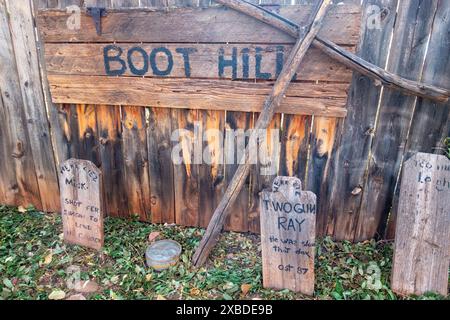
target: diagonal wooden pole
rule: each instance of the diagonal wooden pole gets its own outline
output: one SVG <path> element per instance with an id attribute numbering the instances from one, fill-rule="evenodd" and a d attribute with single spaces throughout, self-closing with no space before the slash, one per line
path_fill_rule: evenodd
<path id="1" fill-rule="evenodd" d="M 273 87 L 271 93 L 264 103 L 263 109 L 253 130 L 249 141 L 256 141 L 258 135 L 258 131 L 266 129 L 270 123 L 276 110 L 280 105 L 286 91 L 306 52 L 320 29 L 328 7 L 332 0 L 320 0 L 312 13 L 311 20 L 312 21 L 306 29 L 301 29 L 298 35 L 298 39 Z M 256 154 L 256 144 L 249 143 L 245 150 L 243 158 L 221 201 L 215 211 L 212 217 L 205 234 L 202 239 L 193 257 L 193 264 L 197 267 L 201 266 L 206 260 L 216 243 L 224 224 L 226 218 L 249 173 L 250 167 L 250 156 Z"/>
<path id="2" fill-rule="evenodd" d="M 335 60 L 364 75 L 387 87 L 397 90 L 409 95 L 415 95 L 439 102 L 447 102 L 450 96 L 449 90 L 426 84 L 406 79 L 385 70 L 368 62 L 352 53 L 345 50 L 341 47 L 322 37 L 316 36 L 312 44 Z M 217 2 L 242 13 L 264 22 L 296 38 L 298 37 L 299 25 L 273 12 L 244 0 L 214 0 Z"/>

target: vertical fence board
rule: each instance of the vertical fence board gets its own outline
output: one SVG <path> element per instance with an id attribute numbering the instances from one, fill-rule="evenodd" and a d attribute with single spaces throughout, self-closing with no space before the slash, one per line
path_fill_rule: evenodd
<path id="1" fill-rule="evenodd" d="M 230 183 L 238 167 L 242 157 L 245 146 L 248 142 L 248 131 L 250 128 L 252 121 L 252 113 L 240 112 L 227 112 L 226 116 L 224 150 L 225 166 L 225 176 L 227 185 Z M 250 179 L 248 176 L 243 186 L 241 191 L 237 197 L 234 204 L 230 210 L 231 212 L 227 219 L 225 226 L 227 230 L 241 231 L 245 232 L 248 231 L 248 215 L 249 205 Z"/>
<path id="2" fill-rule="evenodd" d="M 130 215 L 139 215 L 140 219 L 145 221 L 149 221 L 151 209 L 149 176 L 148 163 L 148 157 L 146 128 L 145 109 L 137 106 L 122 106 L 122 132 L 124 167 L 124 177 L 126 188 L 126 195 Z"/>
<path id="3" fill-rule="evenodd" d="M 418 98 L 404 153 L 404 159 L 408 153 L 422 152 L 429 153 L 440 153 L 441 151 L 435 148 L 441 146 L 442 140 L 446 137 L 450 137 L 450 103 L 435 103 L 426 99 Z M 448 31 L 450 28 L 450 2 L 446 1 L 439 1 L 433 26 L 427 56 L 425 60 L 424 68 L 422 78 L 423 82 L 450 89 L 450 57 L 448 53 L 450 52 L 450 34 Z M 395 233 L 397 212 L 398 208 L 399 185 L 397 183 L 385 237 L 388 239 L 393 239 Z"/>
<path id="4" fill-rule="evenodd" d="M 13 165 L 9 170 L 15 170 L 17 184 L 12 187 L 18 189 L 14 203 L 17 205 L 26 205 L 33 204 L 36 208 L 42 209 L 42 205 L 40 197 L 39 185 L 37 180 L 29 135 L 27 128 L 27 119 L 23 109 L 24 102 L 21 93 L 20 81 L 18 74 L 12 39 L 10 32 L 7 8 L 5 0 L 0 0 L 0 82 L 1 98 L 3 102 L 4 113 L 6 116 L 2 125 L 4 125 L 7 133 L 4 138 L 9 142 L 9 146 L 7 154 L 13 158 Z"/>
<path id="5" fill-rule="evenodd" d="M 198 112 L 202 130 L 201 129 L 200 137 L 203 148 L 203 161 L 199 168 L 199 213 L 200 219 L 199 224 L 203 227 L 207 227 L 215 209 L 223 196 L 225 183 L 224 178 L 223 151 L 223 137 L 225 117 L 225 112 L 221 111 L 215 111 L 199 110 Z"/>
<path id="6" fill-rule="evenodd" d="M 373 80 L 354 72 L 352 84 L 349 94 L 347 106 L 348 113 L 346 118 L 337 129 L 338 143 L 335 143 L 332 153 L 333 160 L 330 166 L 329 173 L 325 180 L 330 197 L 325 205 L 321 207 L 322 213 L 330 217 L 327 228 L 332 236 L 337 240 L 353 239 L 354 231 L 361 200 L 361 194 L 356 192 L 362 188 L 366 170 L 371 141 L 371 133 L 374 128 L 378 102 L 381 90 Z M 373 1 L 364 1 L 363 6 L 362 33 L 358 50 L 358 55 L 364 59 L 378 66 L 384 67 L 387 60 L 389 45 L 396 14 L 397 0 L 375 0 Z M 369 18 L 373 13 L 370 9 L 371 5 L 376 5 L 384 12 L 379 29 L 369 27 Z"/>
<path id="7" fill-rule="evenodd" d="M 284 176 L 295 176 L 299 178 L 304 185 L 306 175 L 309 143 L 312 120 L 312 116 L 294 115 L 289 115 L 285 114 L 282 130 L 282 137 L 280 161 L 280 171 L 279 175 Z"/>
<path id="8" fill-rule="evenodd" d="M 55 162 L 46 112 L 40 74 L 31 4 L 30 0 L 24 1 L 13 1 L 7 0 L 7 9 L 9 13 L 11 34 L 14 47 L 14 52 L 17 63 L 17 69 L 23 100 L 23 108 L 26 119 L 26 125 L 29 133 L 30 145 L 32 151 L 33 157 L 43 210 L 48 211 L 54 211 L 59 208 L 58 185 Z"/>
<path id="9" fill-rule="evenodd" d="M 311 139 L 311 148 L 308 166 L 307 179 L 304 190 L 311 191 L 317 195 L 317 208 L 326 207 L 327 200 L 331 195 L 326 183 L 324 181 L 328 174 L 330 168 L 331 156 L 336 137 L 336 129 L 342 120 L 334 118 L 318 117 L 314 117 Z M 326 210 L 318 210 L 316 220 L 316 228 L 318 236 L 325 236 L 327 231 L 327 223 L 329 219 Z"/>
<path id="10" fill-rule="evenodd" d="M 0 120 L 2 124 L 0 127 L 0 204 L 9 204 L 11 205 L 16 204 L 16 195 L 18 191 L 18 187 L 15 172 L 12 168 L 14 168 L 14 164 L 13 159 L 11 156 L 11 150 L 9 140 L 9 132 L 8 119 L 9 117 L 6 108 L 3 104 L 3 102 L 0 95 Z M 0 90 L 2 89 L 0 85 Z"/>
<path id="11" fill-rule="evenodd" d="M 280 150 L 277 145 L 273 143 L 271 135 L 271 130 L 280 130 L 281 126 L 281 114 L 275 114 L 267 129 L 267 133 L 264 137 L 262 132 L 258 139 L 258 146 L 257 163 L 250 169 L 251 185 L 249 212 L 249 231 L 256 233 L 260 233 L 259 193 L 262 189 L 271 188 L 273 180 L 277 175 L 278 171 L 280 156 Z M 254 113 L 252 128 L 253 128 L 259 116 L 259 113 Z M 271 166 L 275 166 L 273 173 L 265 172 Z M 263 156 L 265 152 L 268 158 L 264 159 Z M 281 135 L 277 138 L 281 139 Z"/>
<path id="12" fill-rule="evenodd" d="M 385 89 L 381 101 L 376 132 L 373 142 L 369 162 L 368 178 L 363 188 L 362 201 L 355 232 L 354 241 L 361 241 L 373 237 L 379 229 L 380 223 L 384 226 L 391 206 L 394 189 L 401 163 L 408 132 L 415 104 L 416 98 L 404 95 L 397 91 Z M 393 43 L 390 60 L 388 64 L 388 70 L 401 76 L 420 81 L 422 76 L 423 64 L 427 48 L 429 35 L 432 28 L 438 1 L 428 1 L 425 6 L 423 1 L 415 0 L 400 3 L 397 20 L 394 32 Z"/>
<path id="13" fill-rule="evenodd" d="M 126 192 L 124 187 L 125 183 L 122 169 L 123 167 L 123 159 L 122 128 L 120 114 L 120 108 L 113 106 L 99 105 L 95 107 L 97 126 L 99 141 L 99 153 L 101 165 L 100 167 L 103 177 L 105 200 L 105 207 L 108 214 L 114 216 L 128 216 L 128 209 L 125 196 Z"/>
<path id="14" fill-rule="evenodd" d="M 194 163 L 194 149 L 199 147 L 194 145 L 196 138 L 194 135 L 194 122 L 198 121 L 198 114 L 197 110 L 172 109 L 172 128 L 181 130 L 178 142 L 175 142 L 175 148 L 172 152 L 177 152 L 177 146 L 179 149 L 179 154 L 183 160 L 181 164 L 174 164 L 174 180 L 175 202 L 175 207 L 176 223 L 187 226 L 197 226 L 199 222 L 199 188 L 198 183 L 199 169 L 199 165 Z"/>
<path id="15" fill-rule="evenodd" d="M 174 178 L 173 166 L 171 156 L 171 135 L 172 131 L 171 116 L 171 110 L 164 108 L 149 108 L 149 126 L 147 130 L 149 167 L 151 198 L 152 222 L 157 223 L 161 223 L 165 222 L 170 223 L 175 223 L 175 197 L 173 180 Z"/>

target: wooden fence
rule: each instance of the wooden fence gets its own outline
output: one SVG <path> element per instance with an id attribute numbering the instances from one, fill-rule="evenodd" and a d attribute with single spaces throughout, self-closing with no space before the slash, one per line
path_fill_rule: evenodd
<path id="1" fill-rule="evenodd" d="M 131 0 L 80 1 L 76 0 L 38 0 L 31 6 L 28 0 L 0 0 L 0 203 L 25 206 L 31 204 L 45 211 L 59 211 L 59 196 L 56 165 L 71 157 L 92 160 L 104 174 L 106 208 L 109 215 L 125 217 L 136 214 L 144 221 L 175 223 L 191 226 L 206 226 L 237 166 L 226 164 L 208 164 L 174 165 L 171 161 L 171 132 L 180 128 L 193 131 L 193 122 L 199 121 L 204 129 L 250 129 L 259 113 L 254 112 L 190 109 L 104 104 L 53 104 L 47 77 L 58 77 L 50 64 L 45 64 L 44 49 L 35 29 L 35 13 L 42 8 L 65 8 L 73 3 L 80 6 L 95 5 L 110 8 L 136 7 L 209 6 L 209 1 Z M 367 78 L 338 65 L 342 83 L 351 80 L 345 117 L 331 117 L 315 112 L 300 114 L 277 114 L 270 127 L 281 129 L 281 150 L 275 153 L 279 175 L 299 176 L 304 182 L 305 188 L 318 194 L 317 232 L 319 236 L 330 235 L 337 239 L 359 241 L 375 237 L 392 237 L 395 224 L 396 188 L 403 158 L 411 151 L 433 152 L 443 138 L 450 135 L 449 104 L 437 104 L 421 98 L 410 97 L 380 86 Z M 450 34 L 450 2 L 443 0 L 420 1 L 380 0 L 365 0 L 360 6 L 360 1 L 344 1 L 357 5 L 362 14 L 358 54 L 368 61 L 407 78 L 450 89 Z M 256 164 L 239 196 L 227 225 L 230 230 L 259 232 L 258 193 L 269 185 L 274 176 L 262 176 Z M 315 108 L 321 98 L 315 97 L 301 109 Z M 329 82 L 326 74 L 316 83 L 325 87 Z M 203 141 L 213 151 L 217 146 L 210 141 Z M 304 4 L 311 1 L 287 1 Z"/>

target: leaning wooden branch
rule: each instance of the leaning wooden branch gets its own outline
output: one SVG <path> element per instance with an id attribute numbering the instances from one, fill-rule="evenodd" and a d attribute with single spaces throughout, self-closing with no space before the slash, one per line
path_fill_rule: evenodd
<path id="1" fill-rule="evenodd" d="M 450 91 L 431 85 L 429 85 L 402 78 L 368 62 L 353 54 L 347 51 L 330 41 L 317 35 L 312 45 L 321 50 L 334 59 L 340 62 L 350 68 L 366 76 L 387 87 L 395 89 L 409 95 L 414 95 L 440 102 L 447 102 L 450 96 Z M 219 3 L 260 20 L 281 30 L 296 38 L 297 38 L 300 26 L 293 22 L 277 14 L 258 6 L 243 0 L 215 0 Z"/>
<path id="2" fill-rule="evenodd" d="M 324 17 L 331 0 L 320 0 L 312 16 L 312 22 L 307 29 L 302 29 L 298 34 L 298 39 L 275 84 L 270 95 L 266 100 L 261 113 L 250 137 L 250 141 L 256 141 L 259 130 L 267 129 L 271 121 L 276 110 L 280 105 L 286 91 L 306 52 L 320 29 Z M 230 208 L 233 204 L 243 185 L 248 175 L 251 166 L 250 161 L 250 156 L 256 154 L 256 144 L 251 143 L 246 147 L 244 157 L 226 191 L 221 201 L 215 211 L 212 217 L 205 234 L 202 239 L 193 257 L 193 264 L 198 267 L 205 262 L 210 252 L 214 246 L 221 231 Z"/>

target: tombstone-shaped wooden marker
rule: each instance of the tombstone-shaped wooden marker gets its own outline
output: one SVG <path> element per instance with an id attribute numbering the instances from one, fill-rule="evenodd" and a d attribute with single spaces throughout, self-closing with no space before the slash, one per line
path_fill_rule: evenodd
<path id="1" fill-rule="evenodd" d="M 433 292 L 448 295 L 448 273 L 450 257 L 450 161 L 445 156 L 432 154 L 418 153 L 404 163 L 401 183 L 396 226 L 395 243 L 391 286 L 394 292 L 407 295 L 414 294 L 419 295 L 429 292 Z"/>
<path id="2" fill-rule="evenodd" d="M 70 159 L 60 165 L 60 173 L 59 177 L 61 197 L 61 209 L 63 225 L 64 238 L 67 243 L 77 244 L 99 250 L 103 247 L 104 239 L 103 224 L 102 191 L 102 179 L 100 170 L 91 162 L 86 160 Z"/>
<path id="3" fill-rule="evenodd" d="M 287 289 L 309 295 L 314 295 L 314 266 L 315 244 L 316 202 L 316 195 L 308 191 L 302 191 L 301 181 L 294 177 L 276 177 L 273 183 L 272 191 L 262 191 L 260 198 L 261 226 L 262 257 L 263 269 L 263 284 L 264 288 Z"/>

